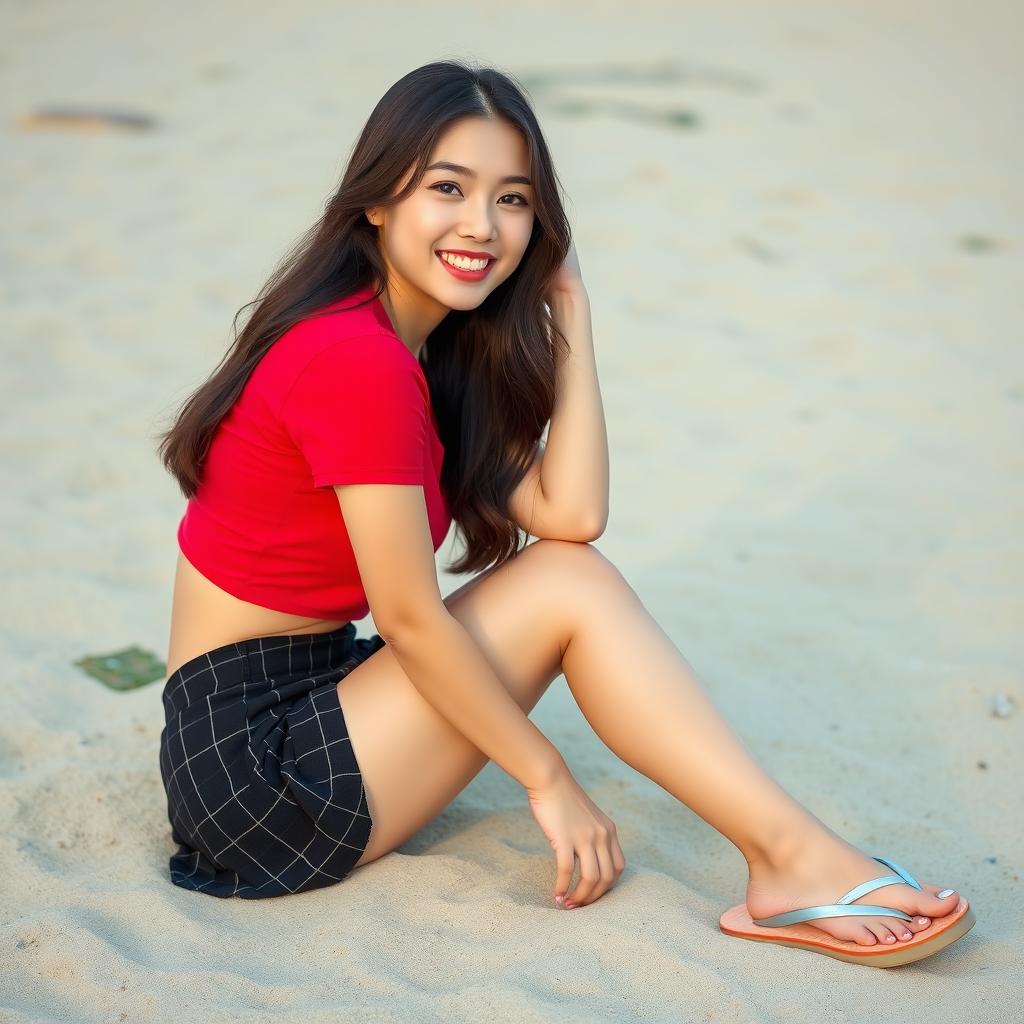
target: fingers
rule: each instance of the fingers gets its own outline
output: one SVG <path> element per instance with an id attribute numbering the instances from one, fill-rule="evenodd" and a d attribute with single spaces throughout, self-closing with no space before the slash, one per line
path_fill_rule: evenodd
<path id="1" fill-rule="evenodd" d="M 612 861 L 611 849 L 605 845 L 600 845 L 596 850 L 600 872 L 600 879 L 598 884 L 594 889 L 588 902 L 592 903 L 601 898 L 614 883 L 617 876 Z"/>
<path id="2" fill-rule="evenodd" d="M 624 855 L 618 840 L 617 835 L 613 833 L 611 845 L 612 851 L 612 859 L 615 872 L 615 878 L 616 882 L 624 869 L 625 865 L 625 860 Z"/>
<path id="3" fill-rule="evenodd" d="M 568 894 L 565 905 L 570 909 L 592 903 L 605 894 L 616 882 L 624 869 L 625 861 L 614 827 L 613 825 L 594 844 L 577 852 L 580 860 L 580 878 L 572 892 Z"/>
<path id="4" fill-rule="evenodd" d="M 572 877 L 575 861 L 574 852 L 571 845 L 567 844 L 560 849 L 556 851 L 557 876 L 555 886 L 555 902 L 563 902 Z"/>
<path id="5" fill-rule="evenodd" d="M 580 877 L 576 885 L 567 898 L 567 905 L 584 905 L 590 902 L 591 893 L 601 880 L 601 872 L 597 855 L 594 847 L 586 847 L 577 851 L 580 863 Z"/>

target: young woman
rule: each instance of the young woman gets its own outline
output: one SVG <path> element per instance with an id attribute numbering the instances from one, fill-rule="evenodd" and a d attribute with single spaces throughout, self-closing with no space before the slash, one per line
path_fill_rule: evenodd
<path id="1" fill-rule="evenodd" d="M 591 543 L 604 529 L 608 511 L 608 454 L 585 289 L 547 145 L 524 93 L 507 74 L 440 61 L 408 73 L 387 92 L 369 118 L 327 209 L 261 291 L 249 321 L 218 369 L 186 402 L 161 443 L 161 456 L 189 500 L 180 527 L 160 761 L 176 853 L 169 863 L 174 884 L 213 895 L 264 898 L 333 884 L 403 843 L 443 809 L 491 759 L 519 781 L 557 860 L 553 902 L 569 908 L 593 904 L 617 881 L 625 862 L 613 822 L 584 792 L 555 748 L 527 717 L 550 683 L 563 673 L 584 715 L 611 751 L 682 801 L 735 844 L 750 867 L 745 902 L 723 914 L 719 926 L 730 935 L 780 942 L 881 966 L 927 956 L 965 933 L 974 920 L 964 900 L 844 841 L 770 779 L 712 706 L 688 664 L 617 569 Z M 484 570 L 442 600 L 434 555 L 454 520 L 467 549 L 453 571 Z M 380 633 L 356 639 L 354 621 L 370 612 Z M 520 530 L 539 539 L 520 548 Z"/>

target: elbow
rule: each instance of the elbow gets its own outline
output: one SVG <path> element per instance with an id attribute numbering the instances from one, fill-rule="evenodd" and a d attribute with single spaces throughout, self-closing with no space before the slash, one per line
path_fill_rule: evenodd
<path id="1" fill-rule="evenodd" d="M 440 599 L 436 605 L 432 603 L 428 607 L 405 608 L 387 613 L 379 619 L 374 615 L 375 625 L 379 634 L 389 646 L 398 651 L 418 646 L 423 642 L 423 638 L 435 635 L 441 621 L 451 617 L 446 607 Z"/>
<path id="2" fill-rule="evenodd" d="M 606 528 L 608 519 L 607 510 L 603 514 L 586 519 L 577 533 L 576 539 L 583 542 L 591 542 L 597 540 L 604 532 Z"/>

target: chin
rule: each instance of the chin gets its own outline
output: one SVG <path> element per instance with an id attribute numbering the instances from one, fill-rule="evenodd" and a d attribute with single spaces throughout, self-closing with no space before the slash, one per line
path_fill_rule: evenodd
<path id="1" fill-rule="evenodd" d="M 450 310 L 468 311 L 477 308 L 483 303 L 493 290 L 492 287 L 485 290 L 481 289 L 469 294 L 468 289 L 454 290 L 452 294 L 438 298 L 439 302 Z"/>
<path id="2" fill-rule="evenodd" d="M 475 309 L 483 303 L 490 293 L 490 289 L 486 292 L 472 296 L 466 296 L 462 297 L 461 301 L 455 300 L 448 304 L 449 308 L 464 311 Z"/>

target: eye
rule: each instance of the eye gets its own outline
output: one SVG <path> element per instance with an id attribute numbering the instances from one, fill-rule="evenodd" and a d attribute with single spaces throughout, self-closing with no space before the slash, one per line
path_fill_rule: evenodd
<path id="1" fill-rule="evenodd" d="M 455 189 L 461 194 L 461 191 L 456 183 L 449 181 L 442 181 L 427 187 L 432 190 L 438 190 L 444 195 L 450 196 L 454 194 L 443 190 L 445 186 L 450 186 Z M 521 194 L 515 193 L 507 193 L 502 198 L 506 196 L 512 196 L 520 201 L 513 203 L 505 203 L 501 205 L 522 206 L 529 206 L 528 202 Z"/>

